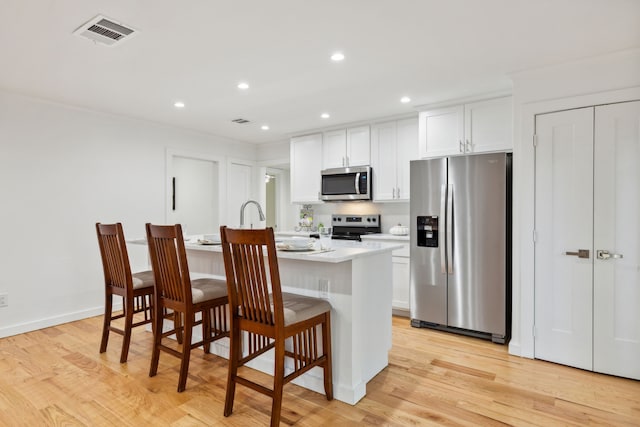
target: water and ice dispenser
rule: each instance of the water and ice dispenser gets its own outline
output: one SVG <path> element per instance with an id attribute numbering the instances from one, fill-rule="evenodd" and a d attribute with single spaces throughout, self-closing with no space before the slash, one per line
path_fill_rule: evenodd
<path id="1" fill-rule="evenodd" d="M 422 247 L 429 247 L 438 248 L 438 226 L 439 220 L 438 216 L 417 216 L 417 225 L 416 229 L 417 235 L 417 246 Z"/>

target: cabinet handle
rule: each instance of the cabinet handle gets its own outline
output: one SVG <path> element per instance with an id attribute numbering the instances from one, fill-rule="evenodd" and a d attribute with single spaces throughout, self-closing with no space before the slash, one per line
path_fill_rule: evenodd
<path id="1" fill-rule="evenodd" d="M 462 140 L 459 140 L 459 151 L 462 153 L 464 153 L 464 146 Z"/>
<path id="2" fill-rule="evenodd" d="M 398 186 L 397 191 L 397 198 L 400 199 L 400 189 Z"/>
<path id="3" fill-rule="evenodd" d="M 395 196 L 396 189 L 394 187 L 392 190 L 392 199 L 395 199 L 396 198 L 396 194 Z"/>
<path id="4" fill-rule="evenodd" d="M 471 144 L 469 140 L 467 138 L 466 143 L 465 151 L 470 152 L 471 150 Z"/>

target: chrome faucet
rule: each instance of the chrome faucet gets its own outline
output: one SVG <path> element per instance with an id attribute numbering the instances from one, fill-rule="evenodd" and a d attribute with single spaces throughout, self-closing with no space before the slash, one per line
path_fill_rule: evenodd
<path id="1" fill-rule="evenodd" d="M 240 212 L 240 228 L 243 228 L 244 224 L 244 213 L 245 207 L 249 204 L 255 204 L 257 207 L 260 221 L 265 221 L 265 216 L 261 207 L 259 203 L 254 200 L 249 200 L 245 202 L 241 205 Z M 253 224 L 251 224 L 251 228 L 253 228 Z"/>

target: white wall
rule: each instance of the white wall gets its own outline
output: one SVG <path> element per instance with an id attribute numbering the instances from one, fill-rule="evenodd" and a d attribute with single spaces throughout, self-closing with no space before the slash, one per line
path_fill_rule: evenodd
<path id="1" fill-rule="evenodd" d="M 535 114 L 585 106 L 640 98 L 640 50 L 637 49 L 518 73 L 512 76 L 514 84 L 514 232 L 513 275 L 513 330 L 509 350 L 512 354 L 533 357 L 534 267 L 533 231 L 534 225 L 534 154 L 532 142 Z"/>
<path id="2" fill-rule="evenodd" d="M 102 313 L 104 296 L 102 270 L 95 232 L 95 222 L 122 222 L 127 238 L 143 237 L 145 222 L 164 223 L 166 212 L 165 152 L 169 148 L 255 161 L 256 150 L 253 145 L 141 121 L 79 109 L 0 91 L 0 227 L 0 293 L 8 293 L 9 307 L 0 308 L 0 336 L 5 336 Z M 146 264 L 146 248 L 129 249 L 135 265 Z"/>

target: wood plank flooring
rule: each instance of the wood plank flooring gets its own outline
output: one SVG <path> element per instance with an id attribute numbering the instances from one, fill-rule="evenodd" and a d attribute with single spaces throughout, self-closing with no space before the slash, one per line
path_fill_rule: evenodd
<path id="1" fill-rule="evenodd" d="M 481 340 L 429 330 L 410 328 L 407 318 L 393 317 L 393 344 L 389 365 L 368 384 L 366 397 L 354 406 L 337 401 L 327 402 L 324 396 L 290 384 L 286 385 L 282 413 L 282 425 L 311 426 L 343 426 L 357 425 L 402 426 L 442 425 L 451 426 L 495 426 L 500 425 L 533 426 L 597 425 L 640 426 L 640 382 L 588 372 L 546 362 L 509 356 L 506 347 Z M 95 317 L 0 340 L 0 425 L 13 426 L 129 426 L 160 425 L 183 426 L 249 426 L 268 425 L 271 403 L 269 399 L 238 385 L 233 415 L 227 418 L 222 415 L 226 382 L 227 360 L 193 351 L 186 392 L 176 393 L 179 359 L 161 354 L 158 376 L 148 378 L 151 334 L 139 328 L 134 331 L 128 363 L 119 364 L 121 337 L 112 333 L 107 353 L 99 354 L 101 317 Z M 251 374 L 267 382 L 270 378 L 259 373 Z"/>

